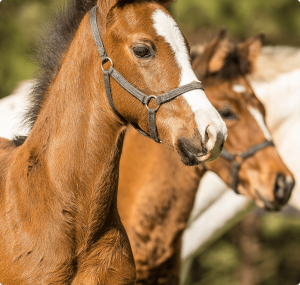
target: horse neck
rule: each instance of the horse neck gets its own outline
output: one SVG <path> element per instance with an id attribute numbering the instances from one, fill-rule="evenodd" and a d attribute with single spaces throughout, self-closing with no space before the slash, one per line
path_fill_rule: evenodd
<path id="1" fill-rule="evenodd" d="M 86 227 L 97 225 L 98 230 L 105 224 L 107 217 L 116 206 L 116 198 L 118 182 L 118 170 L 124 134 L 123 126 L 116 121 L 106 99 L 102 73 L 99 63 L 100 59 L 88 25 L 85 17 L 65 56 L 60 70 L 57 77 L 49 89 L 42 108 L 31 132 L 23 146 L 23 153 L 33 165 L 32 180 L 36 177 L 44 177 L 48 184 L 44 189 L 36 189 L 36 191 L 44 190 L 46 196 L 50 187 L 53 197 L 58 197 L 62 204 L 70 204 L 77 209 L 76 218 Z"/>
<path id="2" fill-rule="evenodd" d="M 123 204 L 120 213 L 129 237 L 135 258 L 138 284 L 143 284 L 144 280 L 151 280 L 148 284 L 157 284 L 157 277 L 164 278 L 173 284 L 177 284 L 179 276 L 179 262 L 181 243 L 181 238 L 183 231 L 186 227 L 192 209 L 199 182 L 206 171 L 201 167 L 192 167 L 184 166 L 177 156 L 163 146 L 146 140 L 139 136 L 141 141 L 136 144 L 142 146 L 146 149 L 143 153 L 141 160 L 151 161 L 151 156 L 157 158 L 148 172 L 144 173 L 144 168 L 136 166 L 135 172 L 135 177 L 125 177 L 130 179 L 130 183 L 139 177 L 143 177 L 144 185 L 133 188 L 134 192 L 138 199 L 132 199 L 137 202 L 131 204 L 132 210 Z M 126 215 L 125 211 L 131 212 L 130 218 L 123 220 L 123 214 Z M 120 191 L 122 191 L 122 186 L 126 187 L 121 178 Z M 123 152 L 124 156 L 128 153 L 125 142 L 125 147 Z"/>

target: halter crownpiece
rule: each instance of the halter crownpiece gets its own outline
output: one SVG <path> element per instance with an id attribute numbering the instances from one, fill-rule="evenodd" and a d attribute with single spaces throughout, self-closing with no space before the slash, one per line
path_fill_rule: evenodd
<path id="1" fill-rule="evenodd" d="M 260 150 L 269 146 L 274 146 L 274 145 L 273 141 L 268 141 L 268 140 L 254 146 L 247 150 L 239 154 L 233 154 L 224 149 L 224 147 L 220 155 L 220 156 L 233 163 L 232 168 L 231 174 L 232 176 L 232 183 L 231 188 L 238 194 L 240 193 L 239 192 L 237 188 L 238 186 L 238 172 L 240 168 L 243 161 L 252 156 L 257 152 Z M 235 160 L 239 159 L 239 161 Z"/>
<path id="2" fill-rule="evenodd" d="M 193 90 L 198 89 L 204 90 L 204 89 L 201 83 L 195 81 L 172 90 L 164 94 L 157 96 L 152 95 L 148 96 L 136 88 L 132 85 L 114 68 L 113 61 L 107 56 L 99 31 L 97 23 L 96 14 L 97 6 L 94 6 L 90 12 L 90 24 L 93 35 L 101 60 L 101 67 L 103 72 L 104 78 L 105 88 L 108 100 L 111 107 L 115 114 L 125 121 L 125 120 L 122 116 L 116 109 L 113 102 L 110 85 L 110 75 L 120 85 L 128 92 L 146 106 L 148 113 L 148 121 L 149 125 L 150 135 L 145 132 L 136 125 L 132 124 L 135 129 L 143 135 L 154 140 L 155 142 L 159 143 L 161 142 L 158 136 L 156 124 L 156 113 L 160 106 L 165 103 L 168 102 L 185 93 Z M 152 98 L 156 101 L 157 107 L 153 109 L 149 107 L 149 103 Z M 110 62 L 110 66 L 107 70 L 103 68 L 103 64 L 108 61 Z"/>

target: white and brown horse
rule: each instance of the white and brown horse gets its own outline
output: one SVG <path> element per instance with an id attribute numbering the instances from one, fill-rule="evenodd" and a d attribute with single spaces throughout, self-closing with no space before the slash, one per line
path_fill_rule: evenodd
<path id="1" fill-rule="evenodd" d="M 199 86 L 197 79 L 191 67 L 187 43 L 172 17 L 162 5 L 171 1 L 97 0 L 92 1 L 74 0 L 57 18 L 45 37 L 40 56 L 41 68 L 31 95 L 31 103 L 25 120 L 30 126 L 28 137 L 17 137 L 11 141 L 0 138 L 0 283 L 7 285 L 50 284 L 135 284 L 135 266 L 129 242 L 117 212 L 117 195 L 120 158 L 126 126 L 131 122 L 145 133 L 149 133 L 148 114 L 152 111 L 150 120 L 160 140 L 174 150 L 185 164 L 195 164 L 218 157 L 227 135 L 226 126 L 201 89 L 192 89 L 158 107 L 154 102 L 159 96 L 173 90 L 195 81 L 192 86 Z M 100 34 L 105 48 L 98 45 Z M 133 94 L 141 94 L 142 104 Z M 128 82 L 125 90 L 119 82 Z"/>
<path id="2" fill-rule="evenodd" d="M 258 59 L 257 71 L 252 74 L 250 80 L 257 96 L 265 106 L 266 112 L 266 121 L 277 149 L 283 160 L 293 174 L 295 179 L 295 186 L 288 204 L 300 212 L 300 142 L 298 138 L 300 131 L 300 49 L 291 47 L 274 47 L 268 46 L 263 48 L 262 52 Z M 253 207 L 252 203 L 244 197 L 235 195 L 230 188 L 212 172 L 207 172 L 201 181 L 189 222 L 183 236 L 182 259 L 183 267 L 181 273 L 181 277 L 184 285 L 191 267 L 192 260 L 195 256 L 200 254 L 231 227 L 242 219 Z M 206 220 L 210 221 L 209 225 Z M 222 215 L 218 214 L 222 211 Z"/>
<path id="3" fill-rule="evenodd" d="M 193 205 L 199 182 L 204 174 L 208 169 L 217 173 L 228 185 L 232 185 L 232 172 L 233 162 L 241 162 L 238 174 L 237 191 L 247 197 L 254 200 L 257 205 L 271 209 L 278 209 L 287 202 L 294 184 L 293 176 L 284 164 L 273 146 L 267 143 L 264 148 L 258 149 L 242 161 L 240 154 L 264 142 L 270 142 L 271 138 L 264 121 L 264 108 L 255 95 L 246 77 L 253 70 L 263 41 L 261 36 L 254 37 L 239 45 L 235 45 L 228 42 L 225 37 L 225 32 L 221 31 L 220 36 L 208 44 L 201 55 L 195 55 L 193 62 L 193 68 L 205 87 L 208 97 L 222 116 L 227 125 L 229 135 L 224 147 L 229 152 L 236 155 L 237 161 L 230 161 L 223 156 L 213 161 L 194 167 L 185 167 L 170 149 L 145 139 L 132 128 L 126 135 L 120 166 L 120 179 L 118 199 L 119 212 L 131 242 L 137 268 L 137 284 L 179 284 L 181 238 L 183 231 L 186 227 Z"/>

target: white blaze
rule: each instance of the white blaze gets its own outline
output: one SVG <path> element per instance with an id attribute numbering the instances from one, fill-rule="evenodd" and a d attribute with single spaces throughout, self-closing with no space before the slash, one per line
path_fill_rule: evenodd
<path id="1" fill-rule="evenodd" d="M 176 61 L 181 71 L 181 80 L 179 86 L 182 86 L 193 81 L 199 81 L 193 71 L 190 62 L 188 51 L 182 34 L 173 18 L 161 10 L 157 9 L 153 14 L 154 27 L 158 35 L 163 37 L 167 43 L 169 43 L 174 53 Z M 193 90 L 183 94 L 183 97 L 191 108 L 195 115 L 195 119 L 200 133 L 203 139 L 205 136 L 206 128 L 209 126 L 214 126 L 214 128 L 210 128 L 210 130 L 216 138 L 219 132 L 223 134 L 225 139 L 227 136 L 227 131 L 226 126 L 219 114 L 215 109 L 207 98 L 205 93 L 201 90 Z M 206 146 L 209 148 L 212 146 L 208 145 Z"/>
<path id="2" fill-rule="evenodd" d="M 249 110 L 252 115 L 255 119 L 262 130 L 264 134 L 266 139 L 268 140 L 272 140 L 271 136 L 265 124 L 264 119 L 261 113 L 256 109 L 252 107 L 249 107 Z"/>

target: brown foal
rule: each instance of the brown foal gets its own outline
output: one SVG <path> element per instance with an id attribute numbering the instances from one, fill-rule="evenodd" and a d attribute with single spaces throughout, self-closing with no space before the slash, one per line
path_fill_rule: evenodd
<path id="1" fill-rule="evenodd" d="M 117 195 L 120 158 L 126 126 L 132 122 L 145 132 L 149 133 L 147 108 L 112 79 L 110 84 L 114 105 L 122 119 L 114 113 L 109 103 L 105 89 L 101 62 L 91 29 L 89 12 L 94 5 L 98 5 L 96 18 L 104 46 L 116 69 L 133 85 L 147 95 L 160 95 L 197 79 L 191 68 L 187 43 L 169 13 L 162 5 L 171 1 L 75 0 L 60 14 L 44 39 L 41 57 L 41 71 L 31 95 L 31 103 L 26 119 L 32 129 L 28 136 L 16 138 L 12 141 L 0 139 L 0 283 L 4 285 L 49 284 L 135 284 L 135 266 L 129 242 L 117 210 Z M 227 134 L 226 126 L 217 112 L 210 103 L 202 90 L 192 90 L 161 106 L 156 113 L 156 125 L 159 139 L 175 151 L 184 163 L 193 165 L 218 157 Z M 148 107 L 156 108 L 152 99 Z M 109 61 L 103 67 L 109 70 Z"/>
<path id="2" fill-rule="evenodd" d="M 145 139 L 131 128 L 126 135 L 120 166 L 120 175 L 118 203 L 121 218 L 127 232 L 132 247 L 137 269 L 137 284 L 179 284 L 181 238 L 191 212 L 199 182 L 207 169 L 214 171 L 230 186 L 232 182 L 232 162 L 220 157 L 214 161 L 194 167 L 185 167 L 169 148 Z M 264 122 L 264 108 L 255 95 L 246 77 L 253 69 L 262 44 L 262 36 L 254 37 L 239 45 L 234 45 L 227 41 L 224 29 L 216 39 L 207 44 L 203 52 L 193 54 L 193 67 L 196 74 L 201 79 L 208 97 L 220 113 L 227 125 L 229 135 L 224 147 L 227 151 L 237 154 L 245 151 L 258 144 L 271 139 Z M 258 151 L 243 162 L 238 173 L 237 191 L 254 200 L 258 206 L 270 209 L 277 209 L 282 205 L 287 202 L 294 184 L 293 176 L 284 164 L 273 146 L 270 145 Z"/>

